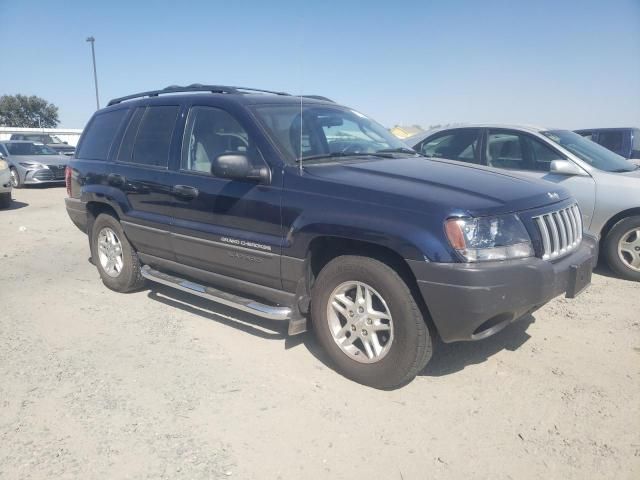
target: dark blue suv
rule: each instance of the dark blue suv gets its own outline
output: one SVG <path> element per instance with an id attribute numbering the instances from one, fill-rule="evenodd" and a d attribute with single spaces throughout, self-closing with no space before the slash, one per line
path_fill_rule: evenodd
<path id="1" fill-rule="evenodd" d="M 84 132 L 67 173 L 67 210 L 73 222 L 89 236 L 92 258 L 106 286 L 121 293 L 141 288 L 146 278 L 268 319 L 288 320 L 290 335 L 304 331 L 310 318 L 317 338 L 339 371 L 359 382 L 380 388 L 394 388 L 411 380 L 427 363 L 432 354 L 432 339 L 438 334 L 444 342 L 484 339 L 561 294 L 573 298 L 589 284 L 596 253 L 596 241 L 583 234 L 580 211 L 565 189 L 546 183 L 536 183 L 478 166 L 421 157 L 364 114 L 325 99 L 235 87 L 195 85 L 141 93 L 113 100 L 93 116 Z"/>

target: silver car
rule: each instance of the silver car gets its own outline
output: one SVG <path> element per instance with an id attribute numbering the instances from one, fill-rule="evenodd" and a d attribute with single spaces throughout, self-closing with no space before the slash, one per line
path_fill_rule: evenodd
<path id="1" fill-rule="evenodd" d="M 70 157 L 57 153 L 42 143 L 26 141 L 6 141 L 0 143 L 0 151 L 8 162 L 10 169 L 11 181 L 14 188 L 20 188 L 24 185 L 31 184 L 60 183 L 65 181 L 65 167 L 69 164 Z"/>
<path id="2" fill-rule="evenodd" d="M 584 228 L 592 234 L 601 239 L 601 253 L 613 271 L 626 279 L 640 281 L 640 168 L 605 148 L 568 130 L 557 130 L 535 127 L 495 125 L 477 125 L 434 130 L 404 140 L 412 147 L 425 156 L 454 160 L 508 170 L 529 178 L 543 179 L 567 188 L 578 201 L 582 213 Z M 562 242 L 562 232 L 550 231 L 549 242 Z"/>

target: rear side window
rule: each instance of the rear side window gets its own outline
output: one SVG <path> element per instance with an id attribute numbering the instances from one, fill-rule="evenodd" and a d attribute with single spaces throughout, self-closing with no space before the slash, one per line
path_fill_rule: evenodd
<path id="1" fill-rule="evenodd" d="M 152 106 L 150 107 L 137 109 L 128 126 L 118 156 L 119 161 L 157 167 L 167 168 L 169 160 L 170 146 L 179 110 L 179 106 Z"/>
<path id="2" fill-rule="evenodd" d="M 114 111 L 98 114 L 93 118 L 83 136 L 82 141 L 76 153 L 76 157 L 81 159 L 106 161 L 110 148 L 124 118 L 127 111 L 126 109 L 122 109 Z"/>

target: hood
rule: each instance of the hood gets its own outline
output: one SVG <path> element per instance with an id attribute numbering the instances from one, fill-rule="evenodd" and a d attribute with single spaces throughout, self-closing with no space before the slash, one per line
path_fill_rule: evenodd
<path id="1" fill-rule="evenodd" d="M 407 208 L 425 212 L 437 205 L 452 211 L 462 211 L 472 216 L 481 216 L 522 211 L 548 205 L 570 198 L 569 192 L 565 189 L 544 181 L 537 181 L 521 178 L 481 166 L 452 161 L 427 159 L 423 157 L 410 157 L 334 164 L 306 165 L 305 170 L 312 175 L 336 182 L 382 193 L 378 197 L 380 202 L 388 203 L 382 196 L 401 197 L 405 200 L 399 204 Z"/>
<path id="2" fill-rule="evenodd" d="M 27 162 L 43 164 L 50 165 L 67 165 L 71 159 L 71 157 L 59 154 L 61 155 L 11 155 L 10 158 L 13 162 Z"/>

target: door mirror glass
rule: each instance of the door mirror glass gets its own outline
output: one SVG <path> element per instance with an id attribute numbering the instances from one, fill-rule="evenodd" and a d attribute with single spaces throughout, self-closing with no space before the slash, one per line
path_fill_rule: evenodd
<path id="1" fill-rule="evenodd" d="M 574 163 L 568 160 L 555 160 L 551 162 L 550 169 L 550 173 L 561 175 L 572 176 L 581 176 L 588 175 L 581 168 Z"/>
<path id="2" fill-rule="evenodd" d="M 235 180 L 249 180 L 267 183 L 269 179 L 269 172 L 266 167 L 258 168 L 253 167 L 247 155 L 243 153 L 226 153 L 218 156 L 213 160 L 211 167 L 211 174 L 217 177 Z"/>

